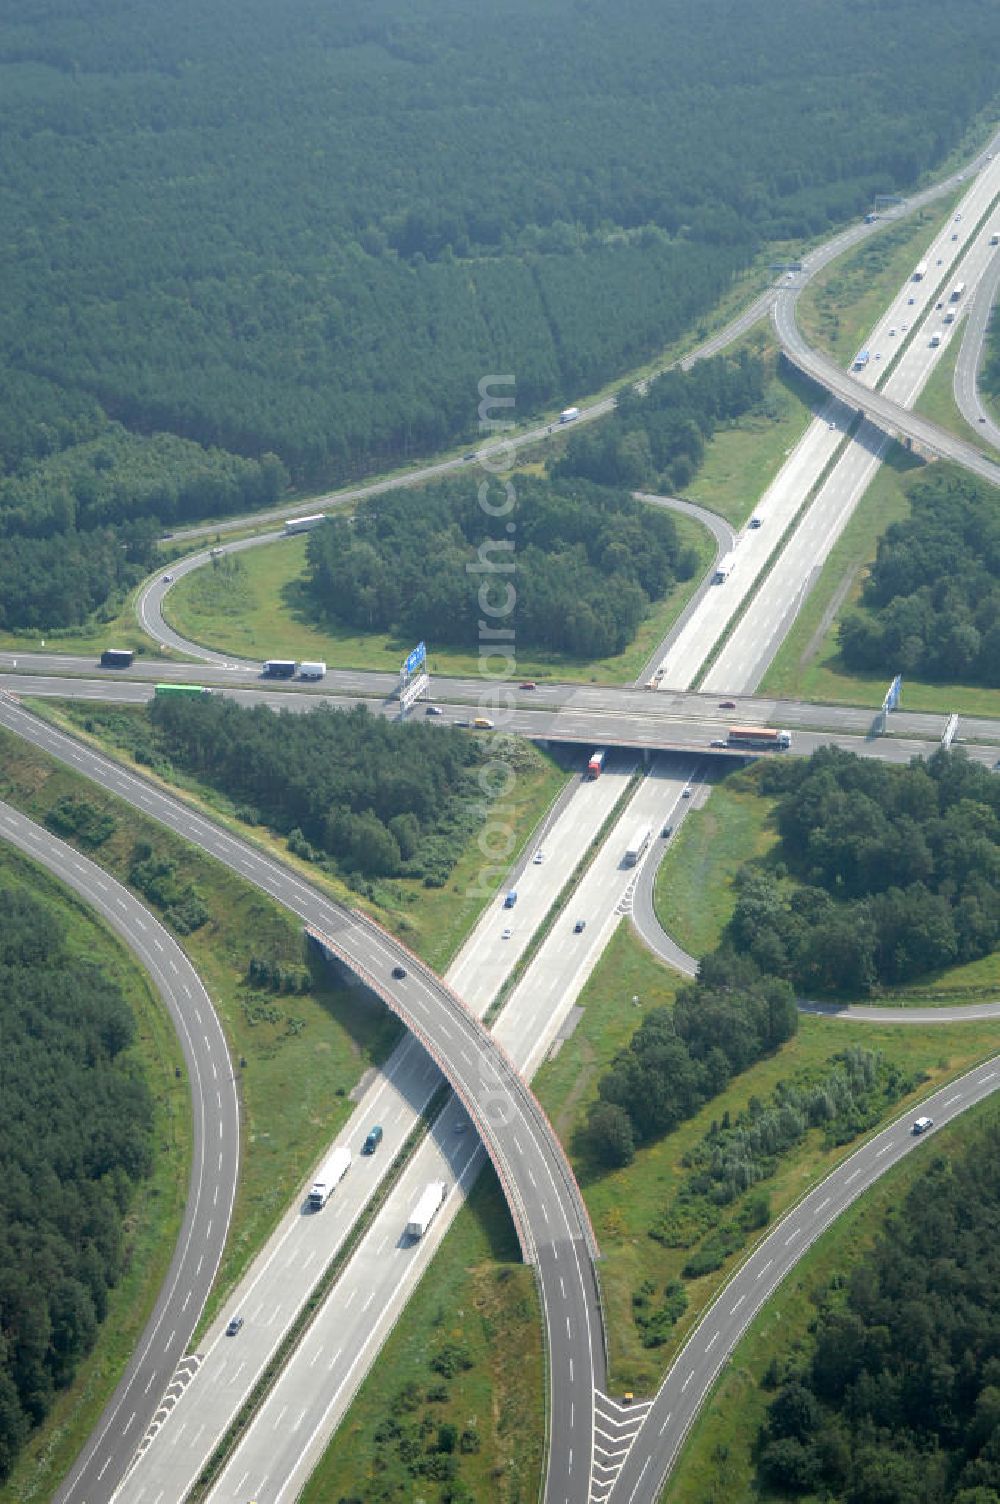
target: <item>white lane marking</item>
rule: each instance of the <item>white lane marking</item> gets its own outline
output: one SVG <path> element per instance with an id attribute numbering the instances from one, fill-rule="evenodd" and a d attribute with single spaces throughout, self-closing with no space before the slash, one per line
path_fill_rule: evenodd
<path id="1" fill-rule="evenodd" d="M 770 1267 L 773 1262 L 773 1259 L 769 1259 L 763 1266 L 757 1274 L 756 1279 L 759 1280 L 766 1272 Z"/>
<path id="2" fill-rule="evenodd" d="M 862 1169 L 860 1167 L 851 1172 L 853 1173 L 846 1178 L 846 1183 L 849 1184 L 862 1173 Z"/>
<path id="3" fill-rule="evenodd" d="M 717 1340 L 720 1334 L 717 1330 L 706 1345 L 705 1353 L 709 1352 L 714 1344 Z"/>
<path id="4" fill-rule="evenodd" d="M 694 1376 L 694 1370 L 691 1370 L 688 1374 L 681 1387 L 681 1393 L 685 1392 Z"/>
<path id="5" fill-rule="evenodd" d="M 828 1196 L 815 1208 L 814 1215 L 819 1215 L 830 1202 L 831 1198 Z"/>
<path id="6" fill-rule="evenodd" d="M 795 1228 L 786 1240 L 784 1246 L 788 1247 L 800 1234 L 801 1230 L 800 1228 Z"/>
<path id="7" fill-rule="evenodd" d="M 663 1435 L 670 1421 L 672 1412 L 668 1413 L 659 1431 L 659 1435 Z"/>

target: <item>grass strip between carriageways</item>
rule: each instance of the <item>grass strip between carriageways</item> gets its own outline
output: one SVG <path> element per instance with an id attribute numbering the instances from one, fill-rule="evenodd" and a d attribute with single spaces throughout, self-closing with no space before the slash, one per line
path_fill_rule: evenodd
<path id="1" fill-rule="evenodd" d="M 355 1221 L 344 1243 L 334 1256 L 298 1313 L 188 1495 L 188 1504 L 202 1504 L 251 1423 L 269 1396 L 278 1379 L 320 1312 L 330 1291 L 354 1255 L 397 1183 L 398 1174 L 427 1134 L 451 1093 L 450 1085 L 443 1083 L 435 1092 L 397 1154 L 375 1193 Z"/>
<path id="2" fill-rule="evenodd" d="M 756 599 L 779 558 L 845 451 L 847 445 L 852 441 L 863 419 L 856 415 L 841 441 L 782 533 L 758 574 L 752 588 L 746 595 L 713 646 L 690 686 L 691 690 L 697 692 L 728 642 Z"/>
<path id="3" fill-rule="evenodd" d="M 570 899 L 633 795 L 638 783 L 646 774 L 639 768 L 633 772 L 626 786 L 549 910 L 545 918 L 535 931 L 527 947 L 482 1018 L 484 1026 L 490 1028 L 534 960 L 557 920 L 567 907 Z"/>

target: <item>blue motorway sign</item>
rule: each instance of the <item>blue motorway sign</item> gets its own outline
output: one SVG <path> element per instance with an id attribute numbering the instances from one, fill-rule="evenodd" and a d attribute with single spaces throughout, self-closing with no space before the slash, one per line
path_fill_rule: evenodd
<path id="1" fill-rule="evenodd" d="M 890 711 L 894 709 L 898 706 L 900 700 L 902 684 L 902 675 L 897 675 L 893 680 L 886 695 L 883 708 Z"/>
<path id="2" fill-rule="evenodd" d="M 410 675 L 426 661 L 426 643 L 420 642 L 414 650 L 409 654 L 404 663 L 402 670 L 404 675 Z"/>

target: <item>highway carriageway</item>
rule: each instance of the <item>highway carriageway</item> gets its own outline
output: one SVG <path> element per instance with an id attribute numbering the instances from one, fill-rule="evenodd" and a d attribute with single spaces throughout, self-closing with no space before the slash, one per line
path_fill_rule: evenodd
<path id="1" fill-rule="evenodd" d="M 421 1038 L 469 1111 L 499 1171 L 526 1259 L 534 1263 L 546 1328 L 549 1386 L 549 1425 L 545 1499 L 568 1499 L 574 1454 L 589 1456 L 592 1443 L 592 1405 L 568 1406 L 554 1376 L 572 1370 L 587 1379 L 587 1395 L 605 1384 L 605 1344 L 595 1263 L 597 1251 L 585 1204 L 565 1155 L 539 1104 L 488 1031 L 438 977 L 396 940 L 364 916 L 341 907 L 276 860 L 229 833 L 181 801 L 43 721 L 6 696 L 0 697 L 0 724 L 178 834 L 268 894 L 299 917 L 339 959 L 391 1004 Z M 392 977 L 394 968 L 405 971 L 401 979 Z"/>
<path id="2" fill-rule="evenodd" d="M 746 749 L 711 748 L 710 742 L 724 738 L 729 725 L 745 723 L 790 728 L 793 733 L 791 755 L 808 755 L 821 746 L 834 745 L 861 755 L 894 762 L 930 756 L 938 746 L 948 718 L 943 715 L 897 712 L 889 718 L 889 735 L 876 738 L 869 733 L 875 712 L 851 707 L 812 705 L 743 697 L 735 710 L 723 712 L 714 698 L 694 695 L 655 695 L 628 689 L 597 690 L 558 686 L 561 704 L 540 698 L 528 706 L 521 697 L 511 711 L 496 712 L 497 728 L 541 742 L 591 747 L 604 745 L 645 752 L 703 752 L 725 759 L 750 755 Z M 21 659 L 16 673 L 0 674 L 0 688 L 12 695 L 145 704 L 154 694 L 150 681 L 124 677 L 65 678 L 21 672 Z M 232 677 L 223 681 L 224 692 L 241 703 L 304 711 L 324 703 L 345 708 L 361 703 L 374 713 L 398 718 L 397 702 L 302 690 L 236 686 L 240 682 Z M 1000 741 L 1000 721 L 962 718 L 958 740 L 972 758 L 992 767 Z M 441 694 L 442 722 L 468 726 L 469 709 L 447 702 Z"/>

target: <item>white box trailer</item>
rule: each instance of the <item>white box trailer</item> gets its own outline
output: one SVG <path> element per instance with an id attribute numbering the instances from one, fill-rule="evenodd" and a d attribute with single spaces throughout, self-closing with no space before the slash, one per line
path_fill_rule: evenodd
<path id="1" fill-rule="evenodd" d="M 559 423 L 564 424 L 572 422 L 579 418 L 580 414 L 580 407 L 573 406 L 561 411 L 559 417 Z"/>
<path id="2" fill-rule="evenodd" d="M 929 264 L 927 260 L 921 260 L 918 264 L 913 273 L 912 280 L 919 281 L 926 277 L 929 269 Z"/>
<path id="3" fill-rule="evenodd" d="M 624 855 L 624 865 L 628 867 L 636 865 L 649 844 L 652 834 L 650 825 L 644 824 L 636 830 Z"/>
<path id="4" fill-rule="evenodd" d="M 714 575 L 714 583 L 722 583 L 726 581 L 732 572 L 735 566 L 735 552 L 728 552 L 721 557 L 717 563 Z"/>
<path id="5" fill-rule="evenodd" d="M 445 1198 L 446 1186 L 443 1181 L 432 1181 L 425 1188 L 412 1210 L 404 1232 L 409 1238 L 418 1239 L 423 1236 Z"/>
<path id="6" fill-rule="evenodd" d="M 326 520 L 325 514 L 311 514 L 311 515 L 288 519 L 284 523 L 284 534 L 289 535 L 300 533 L 314 529 Z"/>
<path id="7" fill-rule="evenodd" d="M 323 678 L 328 670 L 325 661 L 303 661 L 299 663 L 298 672 L 301 679 L 316 680 Z"/>
<path id="8" fill-rule="evenodd" d="M 343 1178 L 351 1164 L 351 1152 L 347 1146 L 337 1146 L 322 1167 L 316 1180 L 310 1190 L 308 1198 L 309 1206 L 315 1210 L 323 1209 L 336 1186 Z"/>

